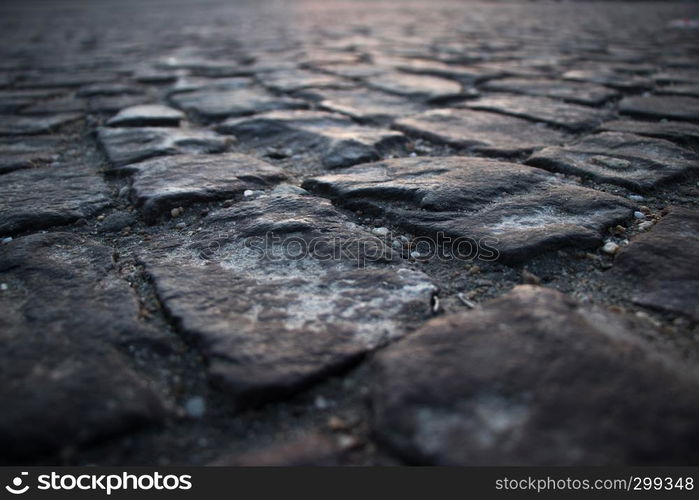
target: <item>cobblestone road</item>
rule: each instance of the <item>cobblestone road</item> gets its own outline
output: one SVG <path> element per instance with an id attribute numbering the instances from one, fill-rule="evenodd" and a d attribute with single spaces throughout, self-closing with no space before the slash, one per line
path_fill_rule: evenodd
<path id="1" fill-rule="evenodd" d="M 0 5 L 0 180 L 0 456 L 3 463 L 120 464 L 512 464 L 699 463 L 699 312 L 697 174 L 699 166 L 699 5 L 693 3 L 411 2 L 407 1 L 175 2 L 57 0 Z"/>

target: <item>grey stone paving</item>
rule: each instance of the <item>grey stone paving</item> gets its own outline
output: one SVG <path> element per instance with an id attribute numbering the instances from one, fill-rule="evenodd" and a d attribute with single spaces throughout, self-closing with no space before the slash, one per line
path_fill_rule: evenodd
<path id="1" fill-rule="evenodd" d="M 8 1 L 0 5 L 0 353 L 0 464 L 197 464 L 277 465 L 512 464 L 699 464 L 699 373 L 697 182 L 699 178 L 699 32 L 682 20 L 699 19 L 699 7 L 693 2 L 405 2 L 179 2 L 122 0 L 79 3 L 60 0 L 47 3 Z"/>

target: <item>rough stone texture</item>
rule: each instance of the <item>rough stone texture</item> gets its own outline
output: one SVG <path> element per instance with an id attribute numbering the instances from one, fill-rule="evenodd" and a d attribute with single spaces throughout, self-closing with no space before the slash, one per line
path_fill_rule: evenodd
<path id="1" fill-rule="evenodd" d="M 612 69 L 601 68 L 597 69 L 569 70 L 562 75 L 564 79 L 575 81 L 584 81 L 603 85 L 622 90 L 644 90 L 652 88 L 653 82 L 648 78 L 636 75 L 617 72 Z"/>
<path id="2" fill-rule="evenodd" d="M 79 445 L 161 420 L 165 414 L 160 398 L 134 370 L 116 347 L 120 344 L 149 340 L 154 334 L 138 323 L 138 302 L 126 283 L 115 276 L 112 249 L 68 233 L 51 233 L 27 236 L 0 247 L 0 271 L 7 288 L 0 292 L 0 337 L 3 347 L 0 357 L 0 371 L 3 381 L 0 394 L 5 407 L 0 417 L 0 444 L 3 450 L 3 461 Z"/>
<path id="3" fill-rule="evenodd" d="M 403 118 L 395 122 L 395 128 L 408 134 L 420 136 L 439 143 L 444 143 L 461 148 L 467 148 L 479 153 L 509 156 L 530 152 L 538 147 L 565 142 L 566 136 L 558 131 L 542 127 L 522 119 L 486 112 L 462 109 L 436 109 L 420 114 Z"/>
<path id="4" fill-rule="evenodd" d="M 603 132 L 598 134 L 590 135 L 575 143 L 564 147 L 550 147 L 533 154 L 526 162 L 532 165 L 569 174 L 588 176 L 598 181 L 621 185 L 635 190 L 644 191 L 682 176 L 696 173 L 699 168 L 699 155 L 662 139 L 655 139 L 617 132 Z"/>
<path id="5" fill-rule="evenodd" d="M 494 95 L 471 101 L 467 104 L 469 108 L 497 112 L 551 124 L 575 131 L 593 128 L 605 119 L 609 117 L 607 112 L 603 110 L 570 104 L 543 97 Z"/>
<path id="6" fill-rule="evenodd" d="M 376 255 L 368 264 L 373 267 L 391 257 L 391 251 L 367 231 L 357 227 L 328 203 L 308 196 L 274 194 L 245 202 L 211 215 L 207 221 L 207 228 L 185 245 L 165 240 L 152 252 L 143 255 L 143 259 L 166 311 L 176 322 L 180 330 L 196 340 L 209 361 L 208 371 L 238 402 L 259 401 L 287 394 L 355 362 L 367 351 L 403 335 L 410 322 L 430 315 L 430 298 L 436 290 L 425 275 L 414 270 L 387 268 L 358 268 L 357 263 Z M 309 249 L 309 253 L 299 259 L 296 244 Z M 265 246 L 272 232 L 280 239 Z M 336 258 L 327 258 L 342 249 Z"/>
<path id="7" fill-rule="evenodd" d="M 503 91 L 519 94 L 557 98 L 575 103 L 587 105 L 600 105 L 619 94 L 601 85 L 586 83 L 572 82 L 549 79 L 506 78 L 487 82 L 483 86 L 486 90 L 495 91 Z"/>
<path id="8" fill-rule="evenodd" d="M 6 173 L 11 171 L 42 166 L 46 165 L 57 159 L 58 154 L 61 150 L 61 140 L 51 136 L 30 136 L 28 137 L 16 137 L 0 139 L 0 173 Z"/>
<path id="9" fill-rule="evenodd" d="M 278 168 L 250 156 L 236 153 L 215 155 L 179 155 L 153 159 L 130 165 L 134 172 L 131 190 L 131 196 L 134 202 L 140 209 L 147 222 L 152 223 L 156 222 L 159 215 L 175 207 L 186 206 L 194 203 L 242 196 L 244 190 L 265 188 L 285 179 L 285 174 Z"/>
<path id="10" fill-rule="evenodd" d="M 98 139 L 108 158 L 115 168 L 157 156 L 171 155 L 187 153 L 216 153 L 224 151 L 228 146 L 230 139 L 218 135 L 207 130 L 196 130 L 180 129 L 165 127 L 131 127 L 115 128 L 103 127 L 98 130 Z"/>
<path id="11" fill-rule="evenodd" d="M 682 96 L 633 96 L 622 99 L 618 106 L 621 113 L 645 118 L 658 119 L 665 119 L 695 121 L 699 121 L 699 98 L 686 97 Z"/>
<path id="12" fill-rule="evenodd" d="M 11 136 L 20 135 L 30 135 L 50 133 L 67 124 L 80 119 L 80 114 L 62 114 L 50 116 L 22 116 L 0 115 L 0 136 L 5 135 Z"/>
<path id="13" fill-rule="evenodd" d="M 640 328 L 624 318 L 578 304 L 558 291 L 521 285 L 508 294 L 472 312 L 435 319 L 404 341 L 381 352 L 375 361 L 376 375 L 372 397 L 375 430 L 381 440 L 410 461 L 443 465 L 597 465 L 613 463 L 653 464 L 697 461 L 699 402 L 694 396 L 699 387 L 697 371 L 659 355 L 654 348 L 641 342 L 635 332 Z"/>
<path id="14" fill-rule="evenodd" d="M 294 153 L 313 151 L 318 153 L 324 166 L 328 168 L 336 168 L 379 159 L 387 152 L 398 149 L 408 141 L 400 132 L 357 125 L 343 115 L 313 111 L 277 111 L 256 115 L 249 118 L 240 118 L 227 120 L 217 127 L 218 132 L 234 134 L 238 139 L 256 147 L 271 147 L 289 150 Z"/>
<path id="15" fill-rule="evenodd" d="M 354 90 L 331 90 L 323 89 L 319 91 L 310 91 L 319 101 L 319 106 L 330 111 L 344 114 L 358 120 L 363 120 L 381 122 L 390 122 L 396 117 L 406 116 L 421 111 L 423 107 L 418 103 L 400 96 L 362 89 Z"/>
<path id="16" fill-rule="evenodd" d="M 433 101 L 452 98 L 462 95 L 462 85 L 454 81 L 437 77 L 422 75 L 418 75 L 396 72 L 390 73 L 382 72 L 382 73 L 366 79 L 367 84 L 372 87 L 389 93 Z"/>
<path id="17" fill-rule="evenodd" d="M 330 438 L 318 432 L 311 432 L 295 439 L 242 453 L 224 456 L 209 464 L 215 466 L 242 467 L 270 467 L 333 466 L 340 465 L 340 452 Z"/>
<path id="18" fill-rule="evenodd" d="M 617 281 L 622 277 L 633 281 L 632 297 L 633 301 L 643 306 L 687 315 L 699 322 L 699 304 L 696 299 L 699 294 L 699 277 L 696 272 L 699 265 L 699 258 L 696 251 L 699 240 L 699 211 L 692 209 L 675 207 L 648 232 L 633 239 L 630 245 L 621 251 L 615 262 L 613 275 Z"/>
<path id="19" fill-rule="evenodd" d="M 624 120 L 616 120 L 614 121 L 606 122 L 600 125 L 600 130 L 607 131 L 622 132 L 635 134 L 643 136 L 655 137 L 671 141 L 683 146 L 695 148 L 699 145 L 699 125 L 695 125 L 687 122 L 665 121 L 655 122 Z"/>
<path id="20" fill-rule="evenodd" d="M 0 234 L 13 234 L 28 230 L 42 229 L 56 225 L 68 224 L 82 218 L 92 217 L 110 204 L 106 187 L 100 177 L 89 169 L 64 168 L 41 168 L 15 171 L 2 176 L 0 187 Z"/>
<path id="21" fill-rule="evenodd" d="M 515 164 L 477 158 L 447 157 L 443 158 L 403 158 L 354 167 L 343 173 L 309 179 L 302 185 L 307 189 L 335 199 L 349 208 L 375 212 L 408 231 L 431 235 L 442 233 L 451 236 L 486 242 L 490 249 L 496 248 L 495 256 L 480 247 L 481 258 L 499 258 L 516 261 L 544 251 L 564 247 L 582 248 L 596 246 L 605 227 L 630 217 L 630 204 L 626 200 L 600 192 L 564 182 L 542 170 Z"/>
<path id="22" fill-rule="evenodd" d="M 176 106 L 186 111 L 192 112 L 208 120 L 218 120 L 233 116 L 239 116 L 281 109 L 299 109 L 307 106 L 304 101 L 295 98 L 275 96 L 260 89 L 243 87 L 225 90 L 207 89 L 175 94 L 171 99 Z"/>
<path id="23" fill-rule="evenodd" d="M 107 122 L 108 126 L 123 127 L 134 126 L 139 127 L 143 126 L 148 127 L 178 126 L 180 122 L 184 117 L 184 114 L 179 111 L 163 105 L 138 105 L 121 110 L 121 111 Z"/>

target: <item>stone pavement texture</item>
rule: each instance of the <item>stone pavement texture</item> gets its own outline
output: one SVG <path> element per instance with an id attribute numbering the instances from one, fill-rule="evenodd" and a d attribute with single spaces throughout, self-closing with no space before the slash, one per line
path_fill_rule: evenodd
<path id="1" fill-rule="evenodd" d="M 341 1 L 58 1 L 3 2 L 0 6 L 0 373 L 0 464 L 88 464 L 386 465 L 399 464 L 699 464 L 699 278 L 699 71 L 699 30 L 676 20 L 699 18 L 696 2 Z"/>

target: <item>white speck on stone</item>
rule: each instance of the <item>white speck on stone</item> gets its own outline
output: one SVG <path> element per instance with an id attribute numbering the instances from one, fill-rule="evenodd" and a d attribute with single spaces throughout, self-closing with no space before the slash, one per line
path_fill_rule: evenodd
<path id="1" fill-rule="evenodd" d="M 330 406 L 328 402 L 323 396 L 319 395 L 315 397 L 314 405 L 317 409 L 322 410 L 326 409 Z"/>
<path id="2" fill-rule="evenodd" d="M 643 212 L 637 211 L 634 212 L 634 217 L 637 219 L 645 219 L 646 217 L 646 216 Z"/>
<path id="3" fill-rule="evenodd" d="M 419 259 L 422 255 L 421 253 L 417 251 L 412 251 L 410 255 L 413 259 Z"/>
<path id="4" fill-rule="evenodd" d="M 253 195 L 254 193 L 254 191 L 248 189 L 243 192 L 243 196 L 245 197 L 249 197 Z"/>
<path id="5" fill-rule="evenodd" d="M 184 407 L 186 413 L 190 418 L 197 419 L 203 418 L 206 412 L 206 403 L 204 398 L 200 396 L 195 396 L 188 399 L 185 403 Z"/>
<path id="6" fill-rule="evenodd" d="M 610 254 L 614 254 L 618 251 L 620 247 L 617 243 L 610 241 L 609 241 L 602 247 L 602 251 L 605 253 Z"/>
<path id="7" fill-rule="evenodd" d="M 0 290 L 4 291 L 8 290 L 8 285 L 6 283 L 2 283 L 1 285 L 0 283 Z"/>
<path id="8" fill-rule="evenodd" d="M 372 231 L 373 234 L 379 236 L 385 236 L 389 233 L 389 229 L 385 227 L 379 227 L 377 228 L 373 228 Z"/>
<path id="9" fill-rule="evenodd" d="M 633 194 L 628 196 L 629 199 L 635 201 L 642 201 L 645 199 L 644 197 L 640 195 Z"/>

